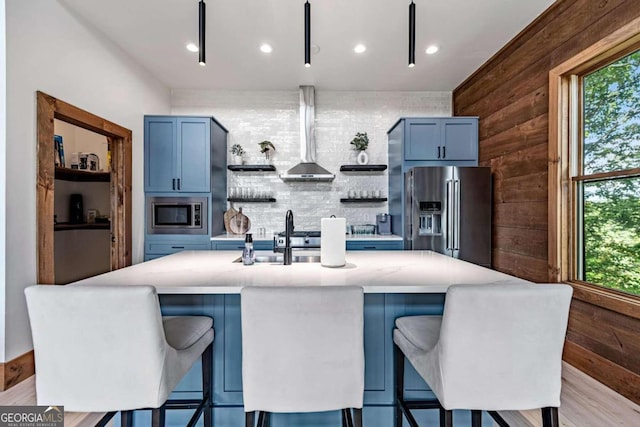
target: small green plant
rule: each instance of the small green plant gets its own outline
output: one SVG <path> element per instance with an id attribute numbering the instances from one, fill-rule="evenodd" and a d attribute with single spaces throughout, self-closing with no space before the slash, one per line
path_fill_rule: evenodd
<path id="1" fill-rule="evenodd" d="M 235 156 L 242 156 L 245 152 L 241 145 L 239 144 L 233 144 L 230 149 L 230 152 Z"/>
<path id="2" fill-rule="evenodd" d="M 353 145 L 355 150 L 359 151 L 363 151 L 367 149 L 368 148 L 369 140 L 367 133 L 365 131 L 364 133 L 358 132 L 350 143 L 352 145 Z"/>
<path id="3" fill-rule="evenodd" d="M 260 147 L 260 152 L 264 154 L 268 154 L 269 151 L 276 151 L 275 147 L 272 143 L 272 142 L 271 142 L 267 140 L 257 143 Z"/>

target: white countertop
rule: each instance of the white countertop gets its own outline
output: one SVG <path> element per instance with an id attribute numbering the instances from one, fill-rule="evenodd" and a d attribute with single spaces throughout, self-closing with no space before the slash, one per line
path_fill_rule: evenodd
<path id="1" fill-rule="evenodd" d="M 394 241 L 403 240 L 401 236 L 395 235 L 380 235 L 377 234 L 373 235 L 345 235 L 346 241 Z M 211 241 L 227 241 L 231 240 L 236 241 L 244 241 L 246 235 L 242 234 L 233 234 L 227 233 L 211 237 Z M 273 241 L 273 233 L 266 233 L 263 237 L 253 233 L 252 234 L 253 241 Z"/>
<path id="2" fill-rule="evenodd" d="M 347 266 L 339 268 L 327 268 L 318 263 L 294 263 L 290 265 L 260 263 L 250 266 L 232 262 L 240 257 L 240 251 L 184 251 L 79 281 L 73 284 L 89 284 L 154 285 L 160 294 L 238 294 L 244 286 L 325 286 L 358 285 L 363 286 L 365 293 L 444 293 L 451 284 L 482 284 L 502 282 L 515 283 L 529 283 L 512 276 L 429 251 L 360 251 L 346 252 Z"/>

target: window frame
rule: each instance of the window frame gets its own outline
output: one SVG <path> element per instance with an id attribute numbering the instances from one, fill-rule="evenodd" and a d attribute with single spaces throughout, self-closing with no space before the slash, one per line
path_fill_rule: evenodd
<path id="1" fill-rule="evenodd" d="M 548 232 L 549 280 L 555 282 L 563 282 L 571 284 L 574 288 L 574 297 L 611 310 L 640 319 L 640 297 L 613 289 L 575 279 L 577 275 L 578 264 L 576 259 L 579 239 L 576 190 L 578 181 L 588 182 L 608 178 L 616 178 L 640 176 L 640 168 L 579 176 L 578 171 L 582 171 L 581 159 L 582 128 L 581 124 L 582 104 L 582 77 L 640 49 L 640 18 L 638 18 L 549 71 L 549 181 Z M 573 147 L 581 148 L 574 151 Z"/>

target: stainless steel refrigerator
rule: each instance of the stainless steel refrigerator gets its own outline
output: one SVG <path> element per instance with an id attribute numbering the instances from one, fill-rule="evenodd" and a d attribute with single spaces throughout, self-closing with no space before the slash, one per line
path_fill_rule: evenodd
<path id="1" fill-rule="evenodd" d="M 447 167 L 414 167 L 405 173 L 405 222 L 405 249 L 420 250 L 431 250 L 480 265 L 491 267 L 491 227 L 492 185 L 490 167 Z"/>

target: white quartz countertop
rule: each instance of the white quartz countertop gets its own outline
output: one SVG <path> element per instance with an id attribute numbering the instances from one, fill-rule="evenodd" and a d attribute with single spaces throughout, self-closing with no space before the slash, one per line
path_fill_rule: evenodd
<path id="1" fill-rule="evenodd" d="M 451 284 L 529 283 L 512 276 L 429 251 L 359 251 L 347 252 L 345 268 L 323 268 L 320 263 L 296 263 L 286 266 L 281 264 L 259 263 L 249 266 L 232 262 L 240 257 L 240 251 L 184 251 L 72 283 L 76 285 L 85 284 L 154 285 L 160 294 L 237 294 L 244 286 L 327 286 L 358 285 L 364 288 L 365 293 L 444 293 Z"/>
<path id="2" fill-rule="evenodd" d="M 345 235 L 346 241 L 399 241 L 403 240 L 401 236 L 395 235 L 380 235 L 377 234 L 373 235 Z M 244 241 L 246 235 L 242 234 L 231 234 L 227 233 L 211 237 L 211 241 Z M 252 233 L 252 237 L 253 241 L 273 241 L 273 233 L 267 233 L 263 236 Z"/>

